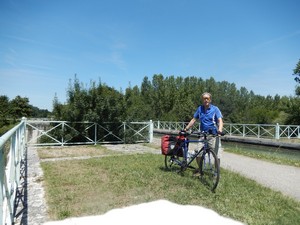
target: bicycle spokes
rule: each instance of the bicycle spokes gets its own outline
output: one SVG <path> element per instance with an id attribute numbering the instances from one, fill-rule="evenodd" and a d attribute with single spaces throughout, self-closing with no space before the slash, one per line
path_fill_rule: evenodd
<path id="1" fill-rule="evenodd" d="M 207 185 L 212 190 L 213 190 L 217 187 L 219 180 L 219 166 L 217 158 L 213 151 L 207 151 L 202 157 L 200 163 L 200 172 L 201 176 L 200 177 L 201 181 Z"/>

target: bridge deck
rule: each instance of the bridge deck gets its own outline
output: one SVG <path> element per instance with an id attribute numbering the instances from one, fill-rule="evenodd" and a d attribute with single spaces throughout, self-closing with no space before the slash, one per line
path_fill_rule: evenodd
<path id="1" fill-rule="evenodd" d="M 224 152 L 221 161 L 221 165 L 222 167 L 239 173 L 258 182 L 263 185 L 271 188 L 299 201 L 300 201 L 300 190 L 298 186 L 300 182 L 300 168 L 289 166 L 279 165 L 225 152 Z M 35 225 L 42 224 L 49 220 L 47 214 L 47 207 L 44 195 L 44 190 L 42 184 L 43 171 L 40 166 L 40 161 L 37 154 L 36 148 L 30 146 L 27 153 L 27 181 L 25 182 L 23 199 L 24 203 L 19 205 L 20 208 L 17 220 L 15 224 L 22 225 Z M 121 144 L 119 145 L 106 145 L 107 148 L 118 151 L 127 151 L 135 152 L 139 151 L 150 152 L 160 154 L 160 150 L 142 145 L 144 144 L 128 145 Z M 153 142 L 156 146 L 160 144 L 160 139 L 155 137 Z"/>

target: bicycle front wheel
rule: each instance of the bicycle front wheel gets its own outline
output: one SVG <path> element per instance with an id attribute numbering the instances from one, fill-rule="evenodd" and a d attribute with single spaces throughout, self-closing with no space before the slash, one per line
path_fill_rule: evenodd
<path id="1" fill-rule="evenodd" d="M 205 184 L 213 191 L 215 190 L 219 182 L 220 174 L 220 168 L 218 159 L 216 155 L 212 150 L 208 149 L 201 157 L 201 159 L 199 164 L 200 170 L 200 180 Z"/>

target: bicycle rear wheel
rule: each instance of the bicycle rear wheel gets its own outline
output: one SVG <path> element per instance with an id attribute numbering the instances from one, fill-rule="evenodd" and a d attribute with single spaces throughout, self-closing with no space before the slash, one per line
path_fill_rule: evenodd
<path id="1" fill-rule="evenodd" d="M 205 154 L 202 155 L 201 158 L 199 165 L 200 169 L 200 180 L 205 184 L 213 191 L 215 190 L 219 182 L 220 174 L 220 168 L 218 159 L 216 155 L 212 150 L 208 149 Z"/>
<path id="2" fill-rule="evenodd" d="M 175 164 L 176 166 L 175 161 L 180 159 L 179 158 L 179 157 L 175 155 L 165 155 L 165 169 L 167 170 L 171 170 L 171 169 Z"/>

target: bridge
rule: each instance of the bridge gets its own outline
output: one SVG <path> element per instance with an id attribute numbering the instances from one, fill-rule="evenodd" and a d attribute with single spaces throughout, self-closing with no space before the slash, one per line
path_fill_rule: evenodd
<path id="1" fill-rule="evenodd" d="M 47 120 L 26 120 L 27 145 L 34 146 L 61 146 L 87 144 L 124 143 L 152 142 L 154 133 L 176 133 L 186 127 L 188 122 L 153 121 L 135 122 L 108 122 L 104 123 L 84 122 L 51 121 Z M 239 142 L 251 144 L 255 144 L 294 149 L 299 150 L 300 136 L 300 125 L 262 124 L 236 124 L 224 123 L 224 131 L 227 135 L 222 138 L 223 141 Z M 194 124 L 193 130 L 198 130 L 198 125 Z"/>
<path id="2" fill-rule="evenodd" d="M 0 218 L 1 224 L 15 224 L 16 200 L 20 200 L 19 196 L 24 195 L 24 183 L 26 187 L 27 151 L 28 147 L 45 146 L 62 146 L 88 144 L 93 145 L 105 143 L 126 143 L 149 142 L 153 142 L 153 134 L 156 132 L 175 132 L 184 128 L 186 123 L 154 121 L 140 122 L 106 123 L 100 124 L 88 122 L 80 122 L 74 123 L 63 121 L 50 121 L 28 120 L 24 117 L 19 124 L 9 131 L 0 137 L 0 179 L 1 183 L 0 194 Z M 224 129 L 232 138 L 244 137 L 253 137 L 262 139 L 266 137 L 272 138 L 275 140 L 282 138 L 293 139 L 300 139 L 299 126 L 289 125 L 259 125 L 225 124 Z"/>
<path id="3" fill-rule="evenodd" d="M 269 124 L 238 124 L 224 123 L 223 131 L 227 134 L 221 139 L 224 141 L 236 142 L 243 143 L 259 145 L 263 145 L 275 147 L 279 147 L 291 149 L 300 150 L 300 125 L 289 125 Z M 153 124 L 154 129 L 154 133 L 162 133 L 160 134 L 171 133 L 175 134 L 179 132 L 178 131 L 183 129 L 187 126 L 188 122 L 181 122 L 159 121 L 154 121 Z M 195 130 L 199 129 L 198 125 L 194 125 L 192 129 Z"/>

